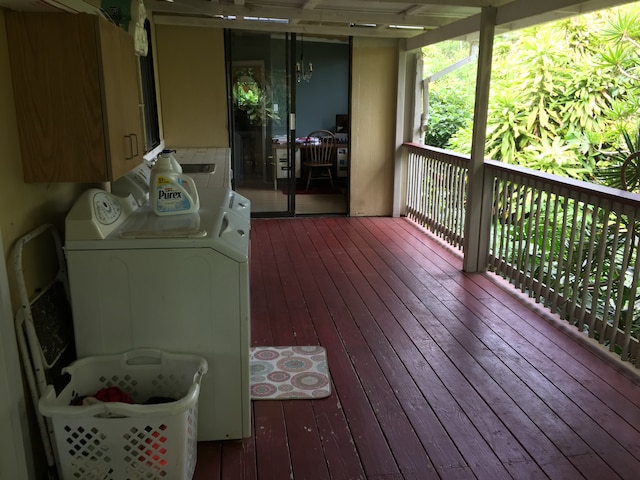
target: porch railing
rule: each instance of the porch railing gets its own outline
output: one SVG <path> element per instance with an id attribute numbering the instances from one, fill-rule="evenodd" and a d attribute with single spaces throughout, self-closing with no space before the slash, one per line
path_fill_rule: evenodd
<path id="1" fill-rule="evenodd" d="M 469 157 L 433 147 L 426 148 L 415 144 L 405 144 L 404 148 L 407 155 L 406 213 L 408 217 L 431 231 L 452 245 L 461 250 L 463 245 Z"/>
<path id="2" fill-rule="evenodd" d="M 638 249 L 640 241 L 640 196 L 617 190 L 487 160 L 483 171 L 493 179 L 493 189 L 487 269 L 505 278 L 517 288 L 620 356 L 623 361 L 634 363 L 639 368 L 640 301 L 638 290 Z M 458 249 L 463 250 L 469 157 L 431 147 L 405 143 L 403 148 L 407 164 L 406 195 L 406 215 Z"/>

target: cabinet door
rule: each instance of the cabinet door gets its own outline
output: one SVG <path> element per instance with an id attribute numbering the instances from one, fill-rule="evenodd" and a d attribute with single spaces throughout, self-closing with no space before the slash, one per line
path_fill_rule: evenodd
<path id="1" fill-rule="evenodd" d="M 128 86 L 122 93 L 122 105 L 123 123 L 125 135 L 130 136 L 133 150 L 131 153 L 133 159 L 125 165 L 126 169 L 125 173 L 141 162 L 146 148 L 144 140 L 142 117 L 141 94 L 139 66 L 139 60 L 134 51 L 134 44 L 133 37 L 125 32 L 121 37 L 121 45 L 120 80 L 123 85 Z"/>
<path id="2" fill-rule="evenodd" d="M 138 95 L 137 70 L 132 38 L 126 32 L 95 15 L 22 12 L 6 11 L 5 18 L 17 119 L 25 182 L 98 182 L 115 180 L 141 162 L 143 151 Z"/>
<path id="3" fill-rule="evenodd" d="M 79 20 L 79 16 L 62 14 L 23 13 L 7 11 L 5 16 L 17 120 L 25 181 L 32 182 L 67 181 L 98 181 L 107 177 L 100 73 L 97 67 L 99 61 L 97 40 L 93 23 Z"/>
<path id="4" fill-rule="evenodd" d="M 102 62 L 102 73 L 104 84 L 104 96 L 106 116 L 105 121 L 108 134 L 108 166 L 112 179 L 117 179 L 140 163 L 144 151 L 143 138 L 141 133 L 140 110 L 138 95 L 138 74 L 136 58 L 134 52 L 133 38 L 127 33 L 100 19 L 100 39 Z"/>

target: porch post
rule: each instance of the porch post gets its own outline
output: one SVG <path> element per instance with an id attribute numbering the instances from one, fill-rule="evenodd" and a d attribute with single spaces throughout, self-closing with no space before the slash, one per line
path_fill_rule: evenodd
<path id="1" fill-rule="evenodd" d="M 406 50 L 404 44 L 399 44 L 398 71 L 396 110 L 396 121 L 395 142 L 396 148 L 394 162 L 394 190 L 392 216 L 397 218 L 406 212 L 406 156 L 401 145 L 406 141 L 415 141 L 419 137 L 416 133 L 416 128 L 419 128 L 419 120 L 420 110 L 416 111 L 415 94 L 408 95 L 416 90 L 417 75 L 421 75 L 422 71 L 417 67 L 417 63 L 422 61 L 421 50 L 410 52 Z"/>
<path id="2" fill-rule="evenodd" d="M 463 270 L 469 272 L 485 271 L 487 266 L 490 228 L 492 193 L 492 181 L 484 176 L 484 156 L 492 57 L 496 18 L 496 7 L 483 7 L 481 14 L 478 63 L 476 85 L 471 155 L 465 219 Z"/>

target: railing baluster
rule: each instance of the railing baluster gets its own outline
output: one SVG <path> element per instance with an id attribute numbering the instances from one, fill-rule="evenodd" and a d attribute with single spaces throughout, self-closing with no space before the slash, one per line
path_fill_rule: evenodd
<path id="1" fill-rule="evenodd" d="M 540 264 L 537 276 L 537 283 L 535 290 L 536 295 L 535 298 L 536 302 L 540 302 L 542 298 L 544 298 L 543 292 L 545 288 L 544 274 L 547 254 L 551 259 L 553 250 L 553 243 L 554 235 L 551 236 L 551 248 L 547 249 L 547 244 L 550 240 L 548 234 L 550 222 L 549 216 L 551 208 L 550 208 L 552 201 L 551 196 L 544 192 L 543 188 L 540 188 L 540 204 L 544 198 L 544 210 L 542 231 L 543 235 L 541 242 L 540 255 Z"/>
<path id="2" fill-rule="evenodd" d="M 622 359 L 634 363 L 640 368 L 640 343 L 636 332 L 640 330 L 640 306 L 636 306 L 640 268 L 636 268 L 640 233 L 640 196 L 487 160 L 485 164 L 486 175 L 493 175 L 493 194 L 488 259 L 488 268 L 505 279 L 553 312 L 618 353 Z M 407 151 L 406 211 L 409 218 L 457 248 L 462 250 L 466 212 L 469 157 L 432 147 L 404 144 Z"/>
<path id="3" fill-rule="evenodd" d="M 533 217 L 535 210 L 535 195 L 536 191 L 534 185 L 527 181 L 525 183 L 527 187 L 526 204 L 524 207 L 523 228 L 524 239 L 522 253 L 522 276 L 521 291 L 529 296 L 531 293 L 528 286 L 532 268 L 532 252 L 534 248 L 534 245 L 532 237 L 532 227 Z"/>
<path id="4" fill-rule="evenodd" d="M 560 282 L 557 290 L 559 303 L 556 307 L 561 317 L 566 316 L 567 304 L 566 290 L 571 281 L 572 270 L 570 269 L 572 257 L 573 245 L 573 229 L 575 226 L 575 220 L 573 216 L 575 212 L 576 200 L 570 197 L 565 197 L 566 202 L 563 211 L 563 228 L 561 232 L 561 239 L 559 252 L 557 276 Z"/>
<path id="5" fill-rule="evenodd" d="M 578 303 L 578 299 L 580 288 L 586 288 L 585 286 L 588 282 L 588 276 L 586 279 L 587 272 L 584 268 L 582 259 L 584 250 L 586 226 L 587 220 L 588 204 L 586 201 L 581 203 L 582 207 L 580 210 L 581 214 L 579 223 L 576 221 L 576 229 L 579 233 L 579 237 L 577 241 L 577 249 L 573 282 L 571 282 L 571 300 L 569 305 L 575 317 L 574 323 L 577 325 L 580 320 L 579 315 L 580 309 Z M 581 331 L 581 326 L 577 328 Z"/>
<path id="6" fill-rule="evenodd" d="M 508 180 L 508 177 L 504 177 L 503 183 L 504 199 L 503 207 L 504 211 L 503 216 L 503 223 L 502 238 L 503 246 L 500 258 L 506 260 L 501 263 L 499 272 L 503 277 L 508 278 L 507 266 L 512 263 L 511 253 L 511 243 L 508 241 L 513 231 L 513 222 L 514 214 L 512 210 L 512 199 L 514 195 L 514 186 L 512 182 Z"/>
<path id="7" fill-rule="evenodd" d="M 453 177 L 452 173 L 453 169 L 453 165 L 442 163 L 445 177 L 444 184 L 445 188 L 443 206 L 443 224 L 447 233 L 451 232 L 453 230 L 452 225 L 452 194 L 454 193 L 453 186 Z"/>
<path id="8" fill-rule="evenodd" d="M 442 237 L 441 208 L 441 196 L 442 192 L 441 183 L 441 163 L 432 161 L 431 168 L 431 176 L 432 180 L 430 196 L 433 200 L 431 207 L 432 207 L 431 215 L 433 219 L 433 229 L 437 232 L 438 236 Z"/>
<path id="9" fill-rule="evenodd" d="M 526 232 L 525 223 L 527 216 L 527 206 L 530 188 L 522 182 L 518 182 L 518 188 L 519 192 L 517 197 L 516 206 L 518 210 L 518 221 L 517 232 L 518 236 L 517 241 L 517 266 L 516 287 L 524 292 L 523 286 L 524 282 L 524 262 L 525 254 Z"/>
<path id="10" fill-rule="evenodd" d="M 616 304 L 616 313 L 614 317 L 611 332 L 609 339 L 610 344 L 609 347 L 610 351 L 614 351 L 616 346 L 616 339 L 622 313 L 622 304 L 624 300 L 624 295 L 621 293 L 624 291 L 626 274 L 629 266 L 630 253 L 634 240 L 634 229 L 632 224 L 629 219 L 624 245 L 624 250 L 618 283 L 618 292 Z"/>
<path id="11" fill-rule="evenodd" d="M 587 229 L 583 227 L 583 232 L 587 237 L 586 242 L 581 236 L 581 248 L 586 244 L 586 260 L 583 271 L 581 283 L 581 292 L 576 288 L 575 296 L 580 293 L 576 322 L 578 330 L 582 331 L 584 330 L 586 311 L 588 301 L 587 297 L 590 287 L 591 274 L 597 229 L 597 219 L 599 208 L 597 199 L 591 197 L 586 204 L 594 207 L 584 208 L 584 221 L 587 222 L 587 212 L 590 213 L 591 224 L 589 230 L 589 236 L 585 233 Z M 582 259 L 582 250 L 578 257 Z"/>
<path id="12" fill-rule="evenodd" d="M 551 220 L 551 226 L 552 224 L 549 258 L 547 264 L 547 274 L 545 277 L 545 287 L 542 294 L 543 298 L 542 303 L 547 307 L 552 309 L 553 307 L 555 295 L 555 287 L 552 291 L 553 278 L 557 278 L 557 263 L 555 260 L 557 254 L 556 251 L 561 249 L 560 244 L 556 250 L 556 240 L 558 232 L 558 215 L 561 199 L 554 193 L 550 195 L 550 199 L 553 203 L 553 214 Z"/>
<path id="13" fill-rule="evenodd" d="M 596 329 L 597 312 L 600 296 L 600 290 L 602 274 L 604 269 L 604 264 L 607 248 L 607 240 L 609 233 L 609 229 L 611 213 L 611 201 L 605 200 L 603 208 L 603 215 L 602 234 L 598 236 L 600 241 L 598 251 L 596 262 L 596 267 L 590 311 L 588 315 L 588 332 L 590 337 L 594 338 Z"/>
<path id="14" fill-rule="evenodd" d="M 630 251 L 626 257 L 628 265 L 633 265 L 633 276 L 629 287 L 628 296 L 628 303 L 626 312 L 623 338 L 620 344 L 622 348 L 620 355 L 622 360 L 626 361 L 629 360 L 631 347 L 631 333 L 633 326 L 635 302 L 640 268 L 637 268 L 638 240 L 634 226 L 637 220 L 635 212 L 629 212 L 629 236 L 631 239 L 628 246 Z"/>
<path id="15" fill-rule="evenodd" d="M 491 223 L 492 227 L 491 238 L 491 245 L 488 258 L 489 258 L 489 265 L 495 267 L 495 257 L 491 252 L 499 252 L 499 233 L 500 203 L 499 205 L 500 197 L 499 191 L 500 189 L 500 180 L 494 177 L 493 186 L 493 193 L 492 198 L 493 198 Z"/>
<path id="16" fill-rule="evenodd" d="M 423 191 L 421 199 L 421 210 L 423 213 L 423 221 L 426 227 L 428 225 L 430 216 L 431 214 L 429 201 L 431 193 L 430 188 L 430 178 L 429 173 L 430 163 L 430 159 L 428 157 L 424 159 L 422 175 L 421 182 L 421 187 Z"/>
<path id="17" fill-rule="evenodd" d="M 611 309 L 610 308 L 611 298 L 613 295 L 613 284 L 615 277 L 616 269 L 617 246 L 619 241 L 621 220 L 621 216 L 618 212 L 616 216 L 616 224 L 611 249 L 609 253 L 609 270 L 607 276 L 607 282 L 605 298 L 604 303 L 603 301 L 604 309 L 602 319 L 600 323 L 599 336 L 598 340 L 603 345 L 606 341 L 606 328 L 608 323 Z"/>

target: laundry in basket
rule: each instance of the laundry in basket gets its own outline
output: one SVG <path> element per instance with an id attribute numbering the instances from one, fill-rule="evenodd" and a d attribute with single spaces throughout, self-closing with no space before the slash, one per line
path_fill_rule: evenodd
<path id="1" fill-rule="evenodd" d="M 122 354 L 90 356 L 76 361 L 62 371 L 72 376 L 68 384 L 57 396 L 53 387 L 49 386 L 39 401 L 40 414 L 51 418 L 61 471 L 64 479 L 108 480 L 135 479 L 192 479 L 197 457 L 197 406 L 201 377 L 207 372 L 208 366 L 205 359 L 196 355 L 171 353 L 153 349 L 136 349 Z M 98 402 L 86 405 L 76 405 L 78 398 L 89 397 L 102 390 L 116 387 L 135 403 L 111 402 Z M 164 403 L 144 404 L 148 399 L 164 398 Z"/>

